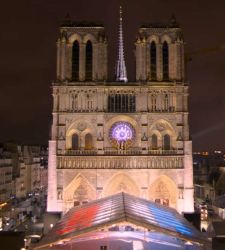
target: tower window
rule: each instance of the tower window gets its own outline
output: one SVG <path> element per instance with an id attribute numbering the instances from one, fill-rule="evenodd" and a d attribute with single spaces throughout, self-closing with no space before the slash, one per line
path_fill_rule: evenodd
<path id="1" fill-rule="evenodd" d="M 92 63 L 93 59 L 93 52 L 92 45 L 91 41 L 88 41 L 86 45 L 86 65 L 85 69 L 86 71 L 85 78 L 87 81 L 91 81 L 92 80 L 92 76 L 93 66 L 92 67 L 93 61 Z"/>
<path id="2" fill-rule="evenodd" d="M 78 41 L 76 41 L 73 43 L 72 52 L 72 80 L 77 81 L 79 80 L 79 45 Z"/>
<path id="3" fill-rule="evenodd" d="M 151 41 L 150 50 L 150 68 L 151 76 L 151 80 L 156 80 L 156 45 L 154 41 L 152 43 Z"/>
<path id="4" fill-rule="evenodd" d="M 168 46 L 167 42 L 164 42 L 163 45 L 163 80 L 168 80 L 169 78 L 169 59 Z"/>

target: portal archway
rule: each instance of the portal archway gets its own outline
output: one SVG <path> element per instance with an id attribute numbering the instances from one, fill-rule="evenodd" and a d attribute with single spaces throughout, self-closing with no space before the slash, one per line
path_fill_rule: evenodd
<path id="1" fill-rule="evenodd" d="M 107 184 L 103 192 L 103 196 L 109 196 L 117 193 L 124 192 L 128 193 L 132 195 L 139 196 L 139 189 L 134 180 L 124 173 L 118 173 L 111 178 Z"/>
<path id="2" fill-rule="evenodd" d="M 176 208 L 177 198 L 177 189 L 175 184 L 169 177 L 162 175 L 153 182 L 149 189 L 149 199 L 157 203 L 175 208 Z"/>

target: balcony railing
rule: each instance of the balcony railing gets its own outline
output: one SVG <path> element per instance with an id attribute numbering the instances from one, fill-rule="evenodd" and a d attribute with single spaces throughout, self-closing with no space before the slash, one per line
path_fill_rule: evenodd
<path id="1" fill-rule="evenodd" d="M 78 150 L 67 150 L 66 149 L 65 154 L 70 156 L 71 155 L 96 155 L 97 153 L 97 149 L 89 149 L 81 148 Z M 63 152 L 60 153 L 63 154 Z"/>
<path id="2" fill-rule="evenodd" d="M 120 150 L 121 149 L 112 148 L 108 147 L 110 148 L 104 148 L 104 154 L 107 155 L 141 155 L 142 153 L 142 152 L 141 148 L 136 147 Z"/>
<path id="3" fill-rule="evenodd" d="M 104 148 L 101 152 L 99 150 L 99 155 L 154 155 L 152 156 L 157 155 L 155 156 L 162 155 L 183 155 L 183 149 L 170 149 L 166 150 L 162 149 L 151 149 L 149 148 L 143 149 L 139 147 L 134 147 L 122 150 L 111 147 L 106 147 L 108 148 Z M 97 149 L 89 149 L 81 148 L 78 150 L 60 150 L 58 151 L 58 155 L 76 156 L 85 155 L 98 155 L 98 153 Z"/>
<path id="4" fill-rule="evenodd" d="M 155 150 L 149 149 L 148 152 L 149 155 L 179 155 L 183 154 L 183 150 L 179 149 L 180 150 L 174 149 L 170 149 L 166 150 L 160 149 Z"/>

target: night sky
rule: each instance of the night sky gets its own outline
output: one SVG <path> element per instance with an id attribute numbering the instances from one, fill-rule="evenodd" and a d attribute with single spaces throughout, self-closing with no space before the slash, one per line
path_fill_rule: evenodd
<path id="1" fill-rule="evenodd" d="M 119 1 L 113 0 L 84 0 L 80 1 L 74 0 L 23 0 L 19 1 L 5 1 L 1 6 L 0 72 L 0 142 L 11 140 L 21 143 L 37 144 L 35 143 L 47 144 L 50 127 L 52 102 L 51 93 L 51 83 L 55 80 L 56 70 L 56 41 L 58 34 L 58 28 L 68 11 L 73 21 L 96 21 L 101 22 L 105 25 L 109 46 L 110 75 L 112 78 L 116 59 L 116 55 L 118 36 L 118 23 Z M 124 20 L 125 54 L 129 81 L 134 79 L 135 64 L 134 55 L 134 43 L 138 29 L 142 23 L 151 22 L 167 22 L 174 13 L 178 22 L 182 28 L 186 44 L 186 53 L 198 52 L 192 55 L 187 67 L 188 80 L 190 84 L 190 96 L 189 100 L 190 112 L 190 126 L 194 150 L 204 150 L 225 149 L 225 49 L 212 51 L 209 49 L 225 44 L 225 0 L 219 0 L 210 1 L 203 0 L 123 0 Z"/>

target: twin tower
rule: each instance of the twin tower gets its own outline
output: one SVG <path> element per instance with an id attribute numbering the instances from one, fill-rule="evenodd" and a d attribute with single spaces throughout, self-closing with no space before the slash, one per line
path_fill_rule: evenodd
<path id="1" fill-rule="evenodd" d="M 184 44 L 181 30 L 173 18 L 169 24 L 151 24 L 142 26 L 139 30 L 135 44 L 136 64 L 136 81 L 132 82 L 128 81 L 124 55 L 123 38 L 122 9 L 120 9 L 119 42 L 115 81 L 108 81 L 108 43 L 103 25 L 84 23 L 77 23 L 67 20 L 60 28 L 60 35 L 57 42 L 57 81 L 52 85 L 53 105 L 53 120 L 49 145 L 48 195 L 47 212 L 59 212 L 63 214 L 73 207 L 120 192 L 124 192 L 168 206 L 175 208 L 181 213 L 194 211 L 193 200 L 193 187 L 192 144 L 189 134 L 188 109 L 188 87 L 184 79 Z"/>
<path id="2" fill-rule="evenodd" d="M 105 34 L 105 30 L 104 26 L 100 25 L 84 23 L 74 23 L 68 20 L 60 28 L 60 35 L 57 42 L 57 80 L 62 81 L 74 82 L 83 81 L 90 81 L 99 82 L 108 80 L 108 42 Z M 165 25 L 157 24 L 153 24 L 142 26 L 139 30 L 135 44 L 136 64 L 136 81 L 158 81 L 156 82 L 169 81 L 171 82 L 184 80 L 184 44 L 181 30 L 178 26 L 174 18 L 172 18 L 170 23 Z M 119 50 L 116 71 L 116 81 L 127 81 L 127 75 L 124 57 L 122 19 L 122 14 L 120 11 L 119 42 Z"/>

